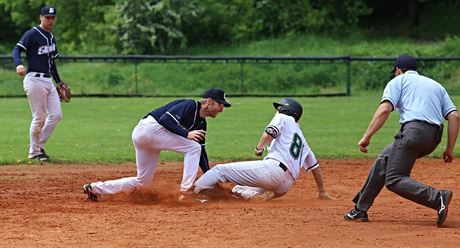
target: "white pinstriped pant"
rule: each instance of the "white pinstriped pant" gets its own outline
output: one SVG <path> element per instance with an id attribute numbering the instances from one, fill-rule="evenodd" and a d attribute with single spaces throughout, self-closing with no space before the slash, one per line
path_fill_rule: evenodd
<path id="1" fill-rule="evenodd" d="M 29 103 L 32 115 L 32 119 L 30 127 L 30 134 L 29 157 L 32 157 L 41 153 L 40 149 L 42 149 L 48 140 L 56 126 L 62 117 L 61 105 L 59 97 L 51 78 L 35 77 L 36 72 L 30 72 L 24 77 L 23 84 L 24 90 L 28 98 Z"/>
<path id="2" fill-rule="evenodd" d="M 161 150 L 166 150 L 175 151 L 184 154 L 184 165 L 183 174 L 180 191 L 185 192 L 192 186 L 197 176 L 201 151 L 201 145 L 194 141 L 185 138 L 169 131 L 159 124 L 151 115 L 146 118 L 141 120 L 133 130 L 132 137 L 136 152 L 136 156 L 137 176 L 124 178 L 102 182 L 95 182 L 91 183 L 92 191 L 97 194 L 104 194 L 129 193 L 135 190 L 148 190 L 152 188 L 154 175 Z"/>

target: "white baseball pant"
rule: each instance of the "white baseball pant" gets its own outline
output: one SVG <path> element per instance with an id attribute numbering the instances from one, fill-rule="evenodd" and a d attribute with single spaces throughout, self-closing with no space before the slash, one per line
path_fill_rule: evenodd
<path id="1" fill-rule="evenodd" d="M 282 196 L 287 193 L 295 181 L 289 171 L 284 171 L 280 166 L 280 162 L 272 159 L 263 159 L 265 160 L 238 162 L 217 165 L 200 177 L 195 184 L 194 192 L 198 193 L 203 190 L 212 188 L 220 182 L 231 182 L 237 185 L 234 189 L 233 192 L 241 195 L 247 199 L 251 198 L 258 194 L 262 194 L 267 190 L 273 191 L 276 197 Z M 240 187 L 242 186 L 250 186 L 248 187 Z"/>
<path id="2" fill-rule="evenodd" d="M 95 182 L 91 183 L 92 191 L 97 194 L 104 194 L 129 193 L 135 190 L 148 190 L 152 188 L 154 174 L 156 169 L 158 160 L 161 150 L 166 150 L 175 151 L 184 154 L 184 163 L 183 174 L 180 191 L 185 192 L 190 189 L 197 176 L 201 151 L 201 145 L 194 141 L 185 138 L 169 131 L 162 126 L 150 115 L 149 117 L 142 119 L 134 129 L 132 134 L 132 138 L 136 153 L 137 176 L 124 178 L 102 182 Z"/>
<path id="3" fill-rule="evenodd" d="M 30 134 L 29 157 L 30 158 L 41 153 L 41 151 L 51 135 L 57 124 L 61 120 L 62 116 L 61 105 L 59 97 L 51 78 L 46 78 L 42 77 L 43 74 L 34 72 L 30 72 L 24 77 L 23 84 L 24 90 L 28 98 L 29 103 L 32 115 L 32 119 L 30 127 Z M 40 77 L 35 77 L 36 73 L 40 75 Z"/>

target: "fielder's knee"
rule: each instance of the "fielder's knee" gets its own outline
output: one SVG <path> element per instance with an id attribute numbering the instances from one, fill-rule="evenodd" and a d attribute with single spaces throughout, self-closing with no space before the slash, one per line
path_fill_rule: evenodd
<path id="1" fill-rule="evenodd" d="M 192 145 L 191 145 L 189 150 L 185 153 L 197 154 L 200 154 L 201 152 L 201 146 L 200 144 L 196 142 L 192 142 Z"/>
<path id="2" fill-rule="evenodd" d="M 137 184 L 136 187 L 137 190 L 146 191 L 150 190 L 153 186 L 153 180 L 151 179 L 137 178 L 136 183 Z"/>

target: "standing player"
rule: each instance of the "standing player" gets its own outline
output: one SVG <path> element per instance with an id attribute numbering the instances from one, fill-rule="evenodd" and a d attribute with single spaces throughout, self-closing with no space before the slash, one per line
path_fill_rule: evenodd
<path id="1" fill-rule="evenodd" d="M 56 40 L 51 32 L 56 20 L 56 9 L 51 6 L 46 6 L 41 9 L 40 20 L 40 25 L 32 28 L 26 31 L 13 50 L 12 54 L 15 65 L 17 74 L 24 77 L 23 86 L 28 99 L 32 114 L 32 119 L 30 129 L 29 159 L 36 159 L 42 161 L 48 161 L 49 157 L 46 153 L 44 147 L 56 126 L 62 117 L 60 98 L 52 82 L 52 76 L 56 83 L 63 84 L 60 78 L 55 64 L 55 60 L 59 55 L 56 44 Z M 26 52 L 28 63 L 28 68 L 26 69 L 21 60 L 21 52 Z"/>
<path id="2" fill-rule="evenodd" d="M 395 108 L 399 109 L 401 128 L 395 136 L 393 143 L 384 148 L 376 160 L 363 187 L 353 200 L 355 207 L 343 217 L 347 220 L 368 221 L 367 211 L 372 205 L 376 197 L 384 186 L 402 197 L 424 206 L 437 210 L 437 225 L 441 226 L 447 217 L 448 207 L 453 195 L 452 190 L 439 190 L 416 181 L 409 177 L 416 160 L 431 153 L 440 143 L 443 131 L 443 119 L 448 119 L 448 134 L 447 145 L 443 155 L 445 162 L 452 162 L 454 155 L 454 150 L 459 128 L 459 119 L 457 110 L 445 89 L 436 81 L 418 74 L 417 70 L 416 61 L 412 56 L 402 55 L 395 62 L 393 71 L 395 78 L 390 81 L 385 88 L 381 102 L 372 119 L 366 132 L 358 144 L 362 153 L 366 153 L 372 136 L 383 126 L 389 115 Z"/>
<path id="3" fill-rule="evenodd" d="M 180 192 L 185 193 L 189 190 L 196 178 L 199 165 L 205 173 L 209 168 L 207 154 L 204 146 L 207 127 L 205 116 L 214 118 L 227 107 L 231 107 L 231 104 L 226 101 L 224 90 L 217 88 L 213 88 L 204 92 L 200 101 L 185 99 L 176 100 L 165 105 L 145 115 L 134 129 L 132 134 L 132 138 L 136 153 L 137 176 L 124 178 L 102 182 L 95 182 L 83 185 L 84 193 L 88 195 L 88 199 L 96 201 L 99 195 L 108 194 L 114 194 L 123 192 L 128 193 L 138 190 L 147 190 L 151 188 L 159 156 L 162 150 L 166 150 L 178 152 L 184 154 L 184 166 Z"/>
<path id="4" fill-rule="evenodd" d="M 299 176 L 301 168 L 312 173 L 315 180 L 320 199 L 334 199 L 326 193 L 324 188 L 319 165 L 302 132 L 298 123 L 303 111 L 299 102 L 289 98 L 285 98 L 279 103 L 272 103 L 278 112 L 275 115 L 263 133 L 261 138 L 254 151 L 255 155 L 261 156 L 264 150 L 264 147 L 270 144 L 267 155 L 263 160 L 239 162 L 217 165 L 197 180 L 195 184 L 194 192 L 199 193 L 204 190 L 213 189 L 219 182 L 231 182 L 237 185 L 231 190 L 236 194 L 246 199 L 259 198 L 267 200 L 273 197 L 280 197 L 287 193 L 295 181 Z"/>

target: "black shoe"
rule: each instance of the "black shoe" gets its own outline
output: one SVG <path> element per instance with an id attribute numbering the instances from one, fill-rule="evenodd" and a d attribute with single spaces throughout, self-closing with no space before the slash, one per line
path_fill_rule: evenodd
<path id="1" fill-rule="evenodd" d="M 344 219 L 347 220 L 354 220 L 358 222 L 367 222 L 368 220 L 368 218 L 367 211 L 363 211 L 359 210 L 355 205 L 355 208 L 354 208 L 346 214 L 344 215 Z"/>
<path id="2" fill-rule="evenodd" d="M 29 156 L 29 159 L 34 160 L 43 161 L 41 162 L 45 161 L 49 161 L 49 157 L 45 154 L 40 154 L 33 156 Z"/>
<path id="3" fill-rule="evenodd" d="M 438 210 L 438 216 L 437 221 L 436 223 L 438 227 L 442 227 L 441 226 L 444 222 L 447 216 L 448 212 L 448 207 L 452 198 L 453 194 L 454 193 L 450 190 L 441 190 L 439 194 L 440 196 L 440 203 Z"/>
<path id="4" fill-rule="evenodd" d="M 87 194 L 89 200 L 94 201 L 98 201 L 98 195 L 92 192 L 92 188 L 90 184 L 86 184 L 82 186 L 84 193 Z"/>
<path id="5" fill-rule="evenodd" d="M 47 156 L 47 154 L 43 148 L 41 148 L 40 151 L 41 151 L 41 155 L 42 157 L 47 159 L 47 162 L 50 158 L 48 154 Z"/>

